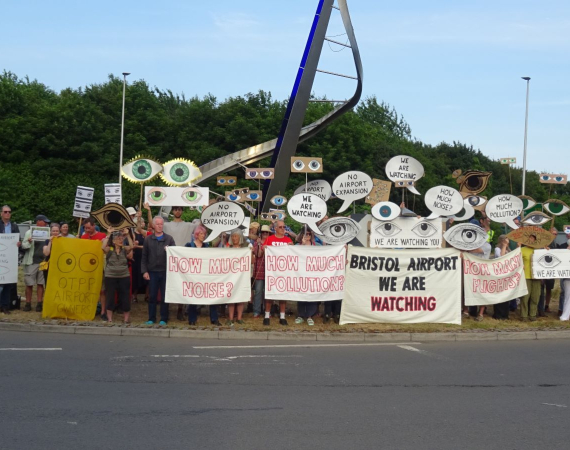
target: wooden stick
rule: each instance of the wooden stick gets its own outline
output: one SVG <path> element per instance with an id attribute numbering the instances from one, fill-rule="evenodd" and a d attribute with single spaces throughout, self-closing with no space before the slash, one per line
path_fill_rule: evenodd
<path id="1" fill-rule="evenodd" d="M 143 189 L 144 183 L 141 183 L 141 188 L 139 204 L 139 211 L 143 212 L 142 211 L 142 207 L 143 193 Z"/>
<path id="2" fill-rule="evenodd" d="M 77 237 L 81 238 L 81 232 L 80 234 L 82 223 L 82 218 L 79 218 L 79 222 L 78 235 Z"/>

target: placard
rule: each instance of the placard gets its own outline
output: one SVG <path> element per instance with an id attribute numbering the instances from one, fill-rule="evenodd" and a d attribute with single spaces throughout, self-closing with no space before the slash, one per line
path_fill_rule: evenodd
<path id="1" fill-rule="evenodd" d="M 567 182 L 567 175 L 561 174 L 551 174 L 541 173 L 539 177 L 539 179 L 540 183 L 549 184 L 566 184 Z"/>
<path id="2" fill-rule="evenodd" d="M 294 194 L 296 195 L 305 192 L 310 193 L 316 195 L 325 201 L 329 200 L 332 194 L 332 188 L 330 184 L 325 180 L 313 180 L 300 186 L 295 190 Z"/>
<path id="3" fill-rule="evenodd" d="M 265 298 L 271 300 L 316 301 L 341 300 L 343 296 L 345 277 L 345 248 L 341 246 L 304 246 L 300 245 L 290 246 L 267 247 L 265 251 Z"/>
<path id="4" fill-rule="evenodd" d="M 324 200 L 314 194 L 302 193 L 292 197 L 287 204 L 287 209 L 290 217 L 294 220 L 300 223 L 305 224 L 314 232 L 321 235 L 322 233 L 316 224 L 326 216 L 327 210 L 327 206 Z"/>
<path id="5" fill-rule="evenodd" d="M 524 272 L 523 261 L 520 247 L 502 257 L 491 260 L 483 259 L 468 253 L 463 254 L 464 291 L 465 305 L 470 306 L 493 305 L 524 296 L 528 293 Z"/>
<path id="6" fill-rule="evenodd" d="M 50 238 L 50 227 L 31 226 L 30 228 L 31 232 L 31 237 L 33 241 L 39 241 L 43 242 L 48 239 Z"/>
<path id="7" fill-rule="evenodd" d="M 503 194 L 492 197 L 487 203 L 485 208 L 486 214 L 492 221 L 506 224 L 513 229 L 517 229 L 519 226 L 514 223 L 514 219 L 518 217 L 523 210 L 523 203 L 521 199 L 511 194 Z"/>
<path id="8" fill-rule="evenodd" d="M 461 264 L 460 253 L 453 249 L 421 250 L 382 250 L 357 247 L 349 247 L 347 259 L 345 293 L 342 305 L 340 324 L 359 323 L 442 323 L 461 324 Z"/>
<path id="9" fill-rule="evenodd" d="M 389 200 L 390 193 L 392 184 L 390 181 L 386 181 L 373 178 L 372 181 L 373 183 L 373 187 L 371 191 L 367 196 L 364 202 L 371 205 L 374 205 L 380 202 L 384 202 Z"/>
<path id="10" fill-rule="evenodd" d="M 373 187 L 373 183 L 371 177 L 363 172 L 357 171 L 349 171 L 340 175 L 334 180 L 332 188 L 334 195 L 339 198 L 345 201 L 337 213 L 340 213 L 344 211 L 350 206 L 352 202 L 365 197 L 370 193 Z"/>
<path id="11" fill-rule="evenodd" d="M 105 199 L 105 204 L 113 203 L 122 204 L 122 195 L 121 184 L 117 183 L 113 183 L 104 185 Z"/>
<path id="12" fill-rule="evenodd" d="M 190 248 L 169 246 L 167 250 L 167 266 L 166 291 L 165 298 L 167 303 L 208 305 L 247 302 L 251 296 L 250 274 L 251 268 L 251 250 L 247 248 Z"/>
<path id="13" fill-rule="evenodd" d="M 74 205 L 73 213 L 73 217 L 84 218 L 88 218 L 90 215 L 92 204 L 94 192 L 94 188 L 81 186 L 78 186 L 76 190 L 76 195 Z"/>
<path id="14" fill-rule="evenodd" d="M 291 159 L 291 173 L 323 173 L 323 167 L 322 158 L 318 157 L 306 157 L 293 156 Z"/>
<path id="15" fill-rule="evenodd" d="M 424 169 L 421 163 L 417 160 L 409 156 L 403 155 L 399 155 L 390 159 L 386 165 L 385 169 L 388 179 L 392 181 L 396 187 L 405 187 L 414 194 L 419 195 L 419 193 L 415 187 L 416 182 L 424 176 Z"/>
<path id="16" fill-rule="evenodd" d="M 397 217 L 389 221 L 380 221 L 373 218 L 370 228 L 370 248 L 440 248 L 442 245 L 442 223 L 440 219 L 430 220 L 425 218 L 409 217 Z"/>
<path id="17" fill-rule="evenodd" d="M 19 240 L 19 234 L 15 233 L 0 233 L 0 285 L 9 284 L 18 282 L 18 249 L 17 244 Z"/>
<path id="18" fill-rule="evenodd" d="M 555 279 L 570 278 L 570 250 L 566 249 L 554 249 L 548 250 L 542 249 L 538 249 L 534 251 L 532 258 L 532 265 L 533 279 Z"/>
<path id="19" fill-rule="evenodd" d="M 205 206 L 209 205 L 209 189 L 202 187 L 171 187 L 145 186 L 145 202 L 148 202 L 150 206 Z"/>
<path id="20" fill-rule="evenodd" d="M 204 226 L 212 231 L 208 237 L 204 242 L 210 242 L 222 233 L 226 231 L 230 231 L 239 227 L 245 221 L 245 215 L 243 210 L 238 204 L 230 202 L 217 202 L 204 209 L 201 215 L 201 221 Z"/>

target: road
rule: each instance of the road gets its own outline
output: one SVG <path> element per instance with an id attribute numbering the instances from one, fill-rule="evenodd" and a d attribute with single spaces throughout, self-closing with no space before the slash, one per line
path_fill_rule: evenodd
<path id="1" fill-rule="evenodd" d="M 570 449 L 570 340 L 378 344 L 329 344 L 289 342 L 201 340 L 0 332 L 0 446 L 1 450 L 70 449 L 273 449 L 487 449 Z"/>

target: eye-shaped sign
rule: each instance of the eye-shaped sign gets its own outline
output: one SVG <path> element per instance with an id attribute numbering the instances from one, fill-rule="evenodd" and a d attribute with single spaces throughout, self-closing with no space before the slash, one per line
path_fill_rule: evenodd
<path id="1" fill-rule="evenodd" d="M 539 179 L 540 183 L 549 184 L 566 184 L 567 182 L 567 175 L 559 174 L 548 174 L 542 173 L 539 175 Z"/>
<path id="2" fill-rule="evenodd" d="M 182 186 L 191 184 L 202 177 L 201 172 L 194 162 L 181 158 L 177 158 L 164 163 L 162 172 L 160 172 L 160 176 L 165 183 L 171 186 Z"/>
<path id="3" fill-rule="evenodd" d="M 261 168 L 257 169 L 253 168 L 247 168 L 245 174 L 246 179 L 274 179 L 274 168 Z"/>
<path id="4" fill-rule="evenodd" d="M 370 204 L 374 206 L 378 203 L 388 201 L 391 189 L 392 184 L 390 181 L 386 181 L 372 178 L 373 186 L 371 192 L 367 196 L 364 203 Z"/>
<path id="5" fill-rule="evenodd" d="M 268 221 L 272 222 L 276 220 L 284 220 L 287 216 L 285 212 L 279 210 L 275 210 L 268 213 L 261 213 L 260 216 L 260 220 L 264 221 Z"/>
<path id="6" fill-rule="evenodd" d="M 105 204 L 112 203 L 117 203 L 122 204 L 122 194 L 121 185 L 118 183 L 112 183 L 110 184 L 105 184 L 104 186 L 105 200 Z"/>
<path id="7" fill-rule="evenodd" d="M 541 226 L 553 219 L 546 214 L 542 212 L 538 211 L 534 211 L 527 214 L 520 222 L 525 226 Z"/>
<path id="8" fill-rule="evenodd" d="M 445 232 L 443 236 L 446 242 L 453 247 L 465 251 L 471 251 L 479 248 L 488 240 L 488 235 L 482 227 L 470 223 L 466 223 L 453 226 Z"/>
<path id="9" fill-rule="evenodd" d="M 394 219 L 400 215 L 401 211 L 400 207 L 394 203 L 386 201 L 375 204 L 372 208 L 371 211 L 372 216 L 376 219 L 382 221 L 389 221 Z"/>
<path id="10" fill-rule="evenodd" d="M 344 245 L 351 241 L 357 236 L 360 231 L 360 226 L 357 222 L 350 218 L 344 217 L 334 217 L 323 222 L 319 227 L 322 233 L 319 237 L 324 243 L 331 245 Z"/>
<path id="11" fill-rule="evenodd" d="M 221 176 L 217 177 L 217 185 L 220 186 L 235 186 L 237 183 L 237 177 L 233 176 Z"/>
<path id="12" fill-rule="evenodd" d="M 235 193 L 235 191 L 229 191 L 231 192 L 226 191 L 225 194 L 225 200 L 233 202 L 242 203 L 244 200 L 243 196 L 239 193 Z"/>
<path id="13" fill-rule="evenodd" d="M 296 173 L 323 173 L 323 167 L 322 158 L 314 157 L 304 157 L 292 156 L 291 159 L 291 172 Z"/>
<path id="14" fill-rule="evenodd" d="M 122 205 L 115 203 L 109 203 L 100 209 L 92 213 L 93 217 L 106 229 L 113 228 L 119 230 L 128 227 L 135 227 L 136 225 L 132 220 L 127 210 Z"/>
<path id="15" fill-rule="evenodd" d="M 464 199 L 464 204 L 467 204 L 476 210 L 483 211 L 486 203 L 487 202 L 487 198 L 486 196 L 482 196 L 474 195 L 470 193 L 462 193 L 462 195 Z"/>
<path id="16" fill-rule="evenodd" d="M 536 226 L 524 226 L 510 232 L 507 236 L 509 239 L 535 249 L 541 249 L 550 245 L 555 238 L 553 234 L 548 231 Z"/>
<path id="17" fill-rule="evenodd" d="M 152 206 L 207 206 L 209 202 L 209 189 L 201 187 L 153 187 L 145 186 L 145 201 L 149 203 Z"/>
<path id="18" fill-rule="evenodd" d="M 241 195 L 244 201 L 256 202 L 260 202 L 262 199 L 262 192 L 261 190 L 253 191 L 255 190 L 250 190 L 250 191 L 246 193 Z"/>
<path id="19" fill-rule="evenodd" d="M 370 248 L 437 248 L 441 247 L 442 239 L 442 223 L 440 219 L 430 220 L 425 218 L 411 217 L 397 217 L 389 221 L 380 221 L 373 219 L 370 226 Z"/>
<path id="20" fill-rule="evenodd" d="M 549 250 L 534 250 L 532 258 L 532 263 L 533 279 L 551 279 L 568 278 L 570 274 L 570 252 L 566 249 L 553 249 Z"/>
<path id="21" fill-rule="evenodd" d="M 493 172 L 486 172 L 474 170 L 470 170 L 464 173 L 459 170 L 454 172 L 454 176 L 457 174 L 456 181 L 459 185 L 459 191 L 463 193 L 467 192 L 473 194 L 477 194 L 485 190 L 488 184 L 489 179 Z"/>
<path id="22" fill-rule="evenodd" d="M 134 183 L 145 183 L 151 181 L 160 174 L 163 169 L 162 165 L 156 161 L 150 158 L 141 156 L 137 156 L 122 167 L 122 176 L 126 179 Z"/>
<path id="23" fill-rule="evenodd" d="M 562 215 L 568 212 L 570 209 L 566 203 L 560 200 L 556 199 L 548 199 L 543 205 L 544 209 L 549 213 L 556 216 Z"/>
<path id="24" fill-rule="evenodd" d="M 523 209 L 526 210 L 530 209 L 536 205 L 536 202 L 532 197 L 524 195 L 519 195 L 518 198 L 522 200 L 523 204 Z"/>
<path id="25" fill-rule="evenodd" d="M 500 159 L 500 163 L 504 165 L 516 164 L 516 158 L 512 157 L 508 157 L 506 158 L 502 158 Z"/>
<path id="26" fill-rule="evenodd" d="M 563 225 L 563 232 L 568 235 L 569 233 L 570 235 L 570 225 Z"/>
<path id="27" fill-rule="evenodd" d="M 387 178 L 393 182 L 395 187 L 407 188 L 411 192 L 419 196 L 419 193 L 414 186 L 416 182 L 424 176 L 424 169 L 421 163 L 417 160 L 411 157 L 403 155 L 399 155 L 390 159 L 386 165 L 385 169 Z"/>
<path id="28" fill-rule="evenodd" d="M 287 202 L 287 198 L 281 195 L 274 195 L 270 200 L 271 204 L 278 207 L 284 206 Z"/>

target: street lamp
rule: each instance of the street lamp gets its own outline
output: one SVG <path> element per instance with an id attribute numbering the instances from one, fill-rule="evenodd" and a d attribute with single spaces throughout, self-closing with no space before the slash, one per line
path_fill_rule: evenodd
<path id="1" fill-rule="evenodd" d="M 125 109 L 126 82 L 126 77 L 131 74 L 127 72 L 123 72 L 122 74 L 124 78 L 123 86 L 122 109 L 122 116 L 121 133 L 120 148 L 119 171 L 119 184 L 122 188 L 122 169 L 123 153 L 124 131 Z"/>
<path id="2" fill-rule="evenodd" d="M 527 144 L 528 117 L 529 101 L 529 87 L 530 77 L 520 77 L 527 82 L 526 103 L 525 123 L 524 142 L 523 164 L 522 183 L 522 195 L 525 195 L 526 168 Z"/>

